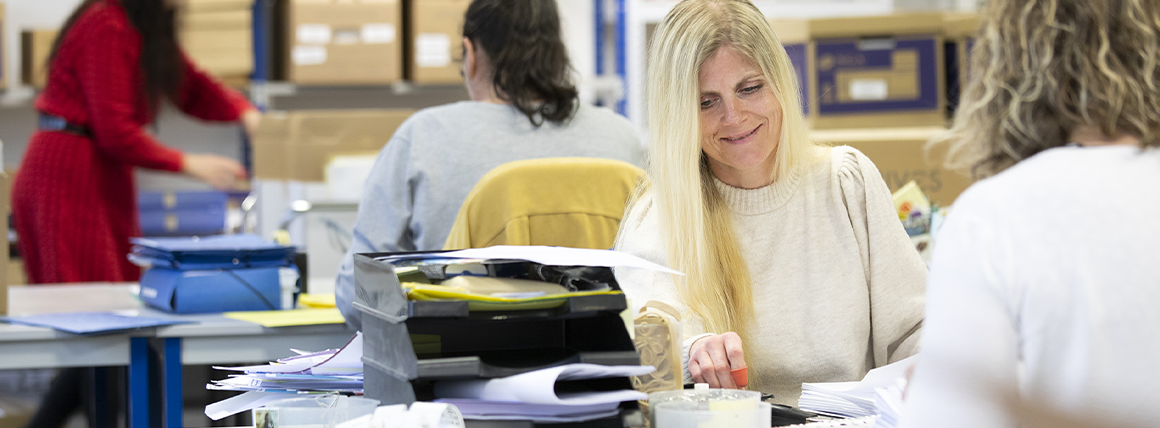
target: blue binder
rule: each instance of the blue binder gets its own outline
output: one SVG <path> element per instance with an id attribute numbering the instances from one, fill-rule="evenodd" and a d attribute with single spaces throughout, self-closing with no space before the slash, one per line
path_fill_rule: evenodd
<path id="1" fill-rule="evenodd" d="M 281 310 L 282 295 L 279 269 L 296 269 L 292 267 L 272 267 L 266 268 L 199 270 L 182 270 L 155 268 L 147 270 L 140 279 L 140 298 L 145 304 L 164 311 L 183 314 L 194 313 L 260 310 Z"/>

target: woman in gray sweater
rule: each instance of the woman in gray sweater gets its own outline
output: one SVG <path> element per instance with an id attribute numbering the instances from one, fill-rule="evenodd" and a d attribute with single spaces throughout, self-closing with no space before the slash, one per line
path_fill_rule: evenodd
<path id="1" fill-rule="evenodd" d="M 471 100 L 419 111 L 403 123 L 380 153 L 363 192 L 351 247 L 340 266 L 336 286 L 336 300 L 348 323 L 360 329 L 358 314 L 350 305 L 354 298 L 353 253 L 434 250 L 441 249 L 464 199 L 482 176 L 498 166 L 516 160 L 555 157 L 589 157 L 615 159 L 642 166 L 644 149 L 629 121 L 615 113 L 578 102 L 568 56 L 561 38 L 558 10 L 553 0 L 474 0 L 467 10 L 463 30 L 463 73 Z"/>
<path id="2" fill-rule="evenodd" d="M 773 393 L 779 403 L 797 405 L 802 382 L 859 381 L 870 369 L 913 355 L 922 317 L 926 270 L 894 210 L 889 190 L 872 162 L 854 148 L 821 146 L 811 142 L 798 101 L 799 92 L 789 59 L 761 12 L 747 0 L 687 0 L 676 5 L 658 27 L 649 55 L 647 89 L 651 186 L 644 188 L 622 223 L 616 248 L 669 266 L 687 275 L 681 276 L 627 269 L 616 270 L 617 280 L 635 306 L 657 299 L 680 309 L 684 320 L 686 381 L 707 382 L 711 387 L 737 388 L 732 371 L 747 368 L 750 388 Z"/>

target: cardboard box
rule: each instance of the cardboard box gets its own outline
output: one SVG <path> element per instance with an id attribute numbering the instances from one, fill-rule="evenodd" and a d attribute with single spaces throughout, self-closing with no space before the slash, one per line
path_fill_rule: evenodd
<path id="1" fill-rule="evenodd" d="M 233 11 L 247 9 L 251 9 L 253 5 L 253 0 L 186 0 L 182 2 L 181 11 L 182 14 L 191 13 L 214 12 Z"/>
<path id="2" fill-rule="evenodd" d="M 201 12 L 194 12 L 182 11 L 179 30 L 186 31 L 227 30 L 252 29 L 252 9 L 247 7 L 243 9 L 219 11 Z"/>
<path id="3" fill-rule="evenodd" d="M 22 66 L 21 77 L 23 83 L 38 88 L 42 88 L 46 85 L 47 75 L 47 62 L 51 53 L 52 46 L 59 30 L 53 29 L 38 29 L 36 30 L 24 30 L 21 34 L 21 62 Z"/>
<path id="4" fill-rule="evenodd" d="M 811 94 L 819 94 L 811 104 L 811 119 L 815 128 L 893 127 L 906 126 L 945 126 L 945 91 L 943 55 L 942 15 L 929 13 L 868 17 L 819 19 L 810 21 L 810 32 L 813 42 Z"/>
<path id="5" fill-rule="evenodd" d="M 238 76 L 247 76 L 253 71 L 254 65 L 253 44 L 252 33 L 248 27 L 244 29 L 216 30 L 189 30 L 181 32 L 181 42 L 184 50 L 197 66 L 215 76 L 221 77 Z"/>
<path id="6" fill-rule="evenodd" d="M 891 191 L 895 191 L 913 179 L 932 202 L 945 207 L 951 205 L 957 196 L 971 184 L 970 178 L 953 171 L 945 169 L 939 163 L 945 153 L 945 148 L 928 153 L 925 148 L 928 141 L 938 133 L 947 131 L 942 127 L 918 127 L 914 128 L 894 128 L 823 130 L 813 132 L 814 139 L 834 146 L 847 145 L 858 149 L 874 162 Z"/>
<path id="7" fill-rule="evenodd" d="M 180 9 L 179 40 L 184 51 L 198 67 L 220 79 L 247 78 L 253 71 L 255 65 L 254 61 L 252 19 L 252 0 L 193 0 Z"/>
<path id="8" fill-rule="evenodd" d="M 463 84 L 461 73 L 463 26 L 464 16 L 469 5 L 470 0 L 409 0 L 407 30 L 408 38 L 407 61 L 407 79 L 416 84 L 425 85 L 442 85 Z"/>
<path id="9" fill-rule="evenodd" d="M 9 74 L 7 66 L 7 46 L 8 46 L 6 37 L 7 31 L 5 16 L 5 4 L 0 1 L 0 90 L 6 89 Z"/>
<path id="10" fill-rule="evenodd" d="M 335 155 L 378 153 L 389 140 L 397 128 L 415 111 L 408 109 L 384 109 L 380 110 L 331 110 L 280 112 L 271 112 L 263 116 L 253 140 L 253 164 L 255 177 L 261 179 L 279 179 L 320 182 L 324 180 L 324 167 Z"/>
<path id="11" fill-rule="evenodd" d="M 290 0 L 284 12 L 282 58 L 285 79 L 300 85 L 378 85 L 394 83 L 402 79 L 402 50 L 401 33 L 402 13 L 400 0 Z"/>

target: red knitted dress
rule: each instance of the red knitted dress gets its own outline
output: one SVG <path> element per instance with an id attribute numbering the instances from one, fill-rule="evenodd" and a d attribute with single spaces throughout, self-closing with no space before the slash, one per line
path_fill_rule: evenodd
<path id="1" fill-rule="evenodd" d="M 34 105 L 39 111 L 65 118 L 70 123 L 87 127 L 92 132 L 92 139 L 64 132 L 36 132 L 30 140 L 13 185 L 12 204 L 20 251 L 31 283 L 53 283 L 99 281 L 137 281 L 140 269 L 128 262 L 129 238 L 140 234 L 133 166 L 180 172 L 183 153 L 160 143 L 142 128 L 154 120 L 144 93 L 143 74 L 139 63 L 142 39 L 117 0 L 109 0 L 92 5 L 64 36 L 59 52 L 50 66 L 46 87 Z M 184 55 L 184 78 L 175 105 L 184 112 L 204 120 L 235 122 L 250 105 L 240 93 L 227 89 L 194 67 Z"/>

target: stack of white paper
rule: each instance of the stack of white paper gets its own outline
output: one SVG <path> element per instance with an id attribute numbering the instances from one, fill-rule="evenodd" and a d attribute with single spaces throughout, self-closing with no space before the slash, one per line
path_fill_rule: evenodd
<path id="1" fill-rule="evenodd" d="M 624 390 L 556 393 L 557 382 L 591 379 L 637 376 L 655 371 L 652 366 L 605 366 L 589 364 L 569 364 L 502 378 L 487 380 L 442 381 L 435 383 L 435 393 L 440 402 L 455 404 L 466 419 L 489 420 L 530 420 L 543 423 L 560 422 L 578 422 L 617 415 L 620 402 L 647 399 L 647 394 L 628 389 Z"/>
<path id="2" fill-rule="evenodd" d="M 900 378 L 891 386 L 877 389 L 875 403 L 880 415 L 874 427 L 883 428 L 893 428 L 899 426 L 901 421 L 901 415 L 904 407 L 903 394 L 907 383 L 905 379 Z"/>
<path id="3" fill-rule="evenodd" d="M 875 402 L 877 396 L 876 389 L 889 387 L 899 379 L 904 378 L 906 370 L 914 363 L 914 356 L 904 360 L 872 370 L 859 382 L 802 383 L 803 392 L 799 402 L 799 407 L 804 410 L 831 416 L 847 418 L 856 418 L 876 415 L 880 413 Z"/>
<path id="4" fill-rule="evenodd" d="M 205 414 L 214 420 L 259 407 L 274 400 L 291 397 L 291 394 L 358 393 L 363 392 L 362 337 L 360 331 L 341 349 L 316 352 L 293 351 L 299 355 L 278 360 L 265 365 L 233 367 L 215 367 L 216 369 L 243 372 L 207 384 L 207 389 L 219 390 L 243 391 L 246 393 L 206 406 Z"/>

